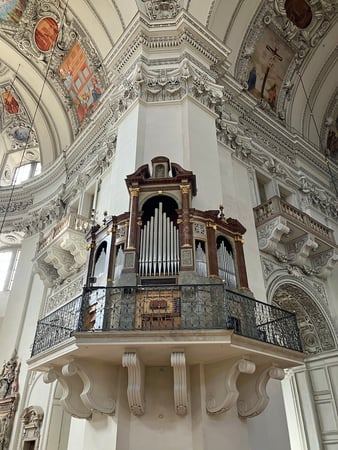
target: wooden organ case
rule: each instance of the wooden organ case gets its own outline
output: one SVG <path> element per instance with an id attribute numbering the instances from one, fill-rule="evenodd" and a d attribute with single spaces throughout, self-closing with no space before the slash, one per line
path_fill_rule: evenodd
<path id="1" fill-rule="evenodd" d="M 125 178 L 130 197 L 129 212 L 116 216 L 106 216 L 101 226 L 95 225 L 87 236 L 89 253 L 87 276 L 87 287 L 97 287 L 92 291 L 88 307 L 87 329 L 102 329 L 106 320 L 104 311 L 107 300 L 108 287 L 133 287 L 135 291 L 134 327 L 140 329 L 163 328 L 179 328 L 181 315 L 180 296 L 180 286 L 214 283 L 224 283 L 228 288 L 248 290 L 247 278 L 243 250 L 243 241 L 242 236 L 246 230 L 236 219 L 225 218 L 222 207 L 218 210 L 202 211 L 192 208 L 192 201 L 197 192 L 195 175 L 162 155 L 151 160 L 151 171 L 146 164 Z"/>

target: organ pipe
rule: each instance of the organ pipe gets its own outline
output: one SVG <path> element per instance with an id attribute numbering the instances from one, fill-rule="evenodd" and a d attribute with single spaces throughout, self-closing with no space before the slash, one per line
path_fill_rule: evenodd
<path id="1" fill-rule="evenodd" d="M 179 269 L 179 236 L 178 231 L 173 223 L 163 210 L 163 205 L 159 202 L 159 207 L 154 209 L 154 214 L 143 227 L 141 231 L 140 243 L 139 272 L 141 276 L 157 276 L 177 274 Z"/>

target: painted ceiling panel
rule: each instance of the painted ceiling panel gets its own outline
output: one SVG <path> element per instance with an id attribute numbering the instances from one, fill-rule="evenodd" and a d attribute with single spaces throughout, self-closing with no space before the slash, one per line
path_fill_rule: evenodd
<path id="1" fill-rule="evenodd" d="M 337 52 L 338 20 L 338 1 L 307 0 L 314 12 L 312 23 L 304 31 L 297 28 L 286 16 L 284 1 L 247 0 L 181 0 L 180 5 L 187 8 L 190 14 L 203 24 L 207 24 L 210 31 L 232 51 L 229 58 L 231 64 L 230 71 L 242 83 L 248 82 L 257 52 L 262 54 L 266 61 L 265 72 L 261 66 L 260 80 L 255 77 L 256 92 L 248 90 L 258 102 L 267 66 L 273 62 L 268 74 L 278 78 L 278 90 L 275 103 L 271 99 L 273 95 L 273 82 L 267 77 L 263 97 L 271 106 L 267 111 L 283 124 L 303 134 L 312 141 L 317 139 L 306 103 L 306 99 L 295 70 L 296 60 L 285 50 L 283 58 L 283 70 L 278 73 L 281 64 L 278 57 L 284 44 L 295 55 L 306 48 L 306 54 L 297 63 L 303 78 L 306 91 L 313 106 L 315 119 L 319 130 L 323 130 L 323 124 L 326 119 L 328 104 L 333 111 L 337 86 L 337 62 L 331 63 Z M 48 76 L 42 97 L 39 123 L 36 127 L 39 139 L 43 145 L 43 161 L 48 164 L 71 142 L 81 126 L 85 126 L 86 111 L 80 112 L 84 102 L 93 111 L 100 96 L 109 85 L 101 64 L 140 8 L 145 13 L 145 5 L 154 4 L 160 0 L 68 0 L 67 20 L 59 34 L 62 50 L 52 56 L 51 67 L 55 74 L 54 78 Z M 0 84 L 11 81 L 17 71 L 16 88 L 31 117 L 42 86 L 51 54 L 39 51 L 34 42 L 35 28 L 38 22 L 24 10 L 26 4 L 25 0 L 7 0 L 0 4 L 0 56 L 4 62 L 0 70 Z M 78 67 L 70 71 L 71 60 L 66 59 L 76 44 L 83 61 L 83 71 L 88 74 L 87 85 L 76 89 Z M 260 49 L 255 47 L 266 27 L 270 33 L 279 33 L 280 42 L 262 44 Z M 48 3 L 53 19 L 58 20 L 57 11 L 62 12 L 66 4 L 66 0 L 52 0 Z M 30 42 L 18 38 L 18 31 L 30 34 Z M 16 15 L 12 10 L 19 1 L 21 5 Z M 277 109 L 278 94 L 285 97 Z M 267 8 L 266 16 L 258 16 L 263 7 Z M 318 29 L 313 29 L 318 17 L 323 18 L 318 24 Z M 276 17 L 275 23 L 270 22 L 274 13 Z M 269 103 L 268 89 L 272 89 Z M 40 4 L 32 1 L 31 6 Z M 5 71 L 6 64 L 11 70 Z M 20 23 L 22 16 L 26 21 Z M 268 44 L 272 50 L 265 49 Z"/>

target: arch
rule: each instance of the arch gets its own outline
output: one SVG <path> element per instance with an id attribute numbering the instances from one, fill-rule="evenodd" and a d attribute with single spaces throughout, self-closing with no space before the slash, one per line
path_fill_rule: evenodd
<path id="1" fill-rule="evenodd" d="M 314 297 L 303 285 L 292 280 L 280 280 L 275 285 L 270 299 L 272 303 L 279 307 L 296 313 L 297 320 L 300 332 L 300 336 L 304 353 L 311 355 L 335 349 L 337 345 L 336 339 L 330 319 L 324 311 L 318 304 Z"/>
<path id="2" fill-rule="evenodd" d="M 139 275 L 149 277 L 158 276 L 177 275 L 179 268 L 179 237 L 177 207 L 177 202 L 171 197 L 164 195 L 151 196 L 143 205 L 142 212 L 142 227 L 140 231 L 139 258 Z"/>
<path id="3" fill-rule="evenodd" d="M 160 202 L 168 204 L 167 209 L 171 206 L 174 209 L 178 209 L 181 207 L 179 199 L 176 196 L 174 192 L 166 192 L 165 195 L 158 195 L 156 192 L 155 196 L 153 191 L 142 200 L 144 201 L 140 201 L 139 206 L 140 211 L 142 211 L 144 216 L 144 211 L 157 208 Z M 142 220 L 144 224 L 144 217 L 142 217 Z"/>

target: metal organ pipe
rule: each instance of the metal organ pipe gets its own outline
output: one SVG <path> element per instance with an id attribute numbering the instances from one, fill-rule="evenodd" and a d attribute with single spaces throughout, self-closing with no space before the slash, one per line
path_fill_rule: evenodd
<path id="1" fill-rule="evenodd" d="M 232 287 L 236 287 L 237 282 L 236 281 L 236 274 L 233 256 L 227 249 L 223 241 L 222 241 L 217 251 L 217 256 L 219 272 L 220 275 L 224 280 L 227 286 Z"/>
<path id="2" fill-rule="evenodd" d="M 159 202 L 159 207 L 154 209 L 154 214 L 143 227 L 141 231 L 139 265 L 139 272 L 141 276 L 158 276 L 178 273 L 179 267 L 179 234 L 174 224 L 163 210 L 163 204 Z"/>

